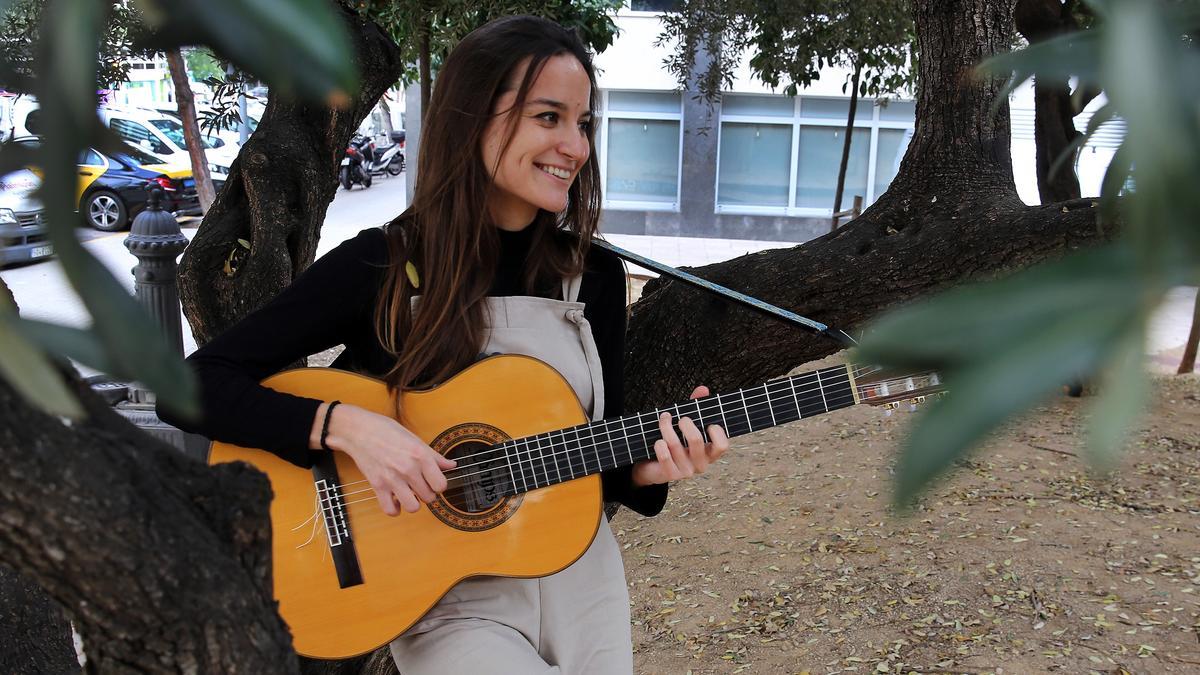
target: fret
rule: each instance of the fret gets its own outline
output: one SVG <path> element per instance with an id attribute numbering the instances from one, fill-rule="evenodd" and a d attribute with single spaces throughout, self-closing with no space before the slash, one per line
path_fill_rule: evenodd
<path id="1" fill-rule="evenodd" d="M 735 394 L 723 395 L 718 395 L 718 400 L 721 404 L 723 416 L 726 422 L 725 428 L 729 436 L 739 436 L 752 432 L 745 407 L 737 405 L 728 405 L 723 399 L 727 396 L 731 397 L 736 395 L 740 401 L 741 395 L 740 391 Z"/>
<path id="2" fill-rule="evenodd" d="M 702 437 L 705 442 L 709 442 L 708 433 L 706 429 L 706 425 L 703 418 L 703 413 L 701 407 L 701 401 L 704 399 L 696 399 L 691 402 L 695 405 L 696 411 L 696 422 Z"/>
<path id="3" fill-rule="evenodd" d="M 824 387 L 821 383 L 820 371 L 819 370 L 814 373 L 816 377 L 817 384 L 821 395 L 822 404 L 824 405 L 825 413 L 829 411 L 828 403 L 825 396 Z"/>
<path id="4" fill-rule="evenodd" d="M 552 445 L 553 450 L 552 455 L 552 461 L 555 471 L 556 478 L 555 482 L 560 484 L 564 480 L 562 471 L 559 462 L 559 458 L 560 454 L 567 455 L 562 458 L 566 460 L 569 455 L 566 451 L 566 430 L 559 430 L 558 433 L 562 441 L 561 449 Z"/>
<path id="5" fill-rule="evenodd" d="M 533 466 L 531 440 L 530 438 L 524 438 L 522 444 L 524 446 L 518 457 L 518 467 L 522 478 L 523 492 L 528 492 L 537 488 Z"/>
<path id="6" fill-rule="evenodd" d="M 642 437 L 645 448 L 644 452 L 649 456 L 654 456 L 652 449 L 653 444 L 646 435 L 645 425 L 642 420 L 642 415 L 637 415 L 636 417 L 638 429 Z"/>
<path id="7" fill-rule="evenodd" d="M 769 383 L 763 383 L 762 388 L 766 401 L 766 405 L 771 418 L 771 426 L 778 426 L 775 415 L 771 399 L 771 396 L 769 388 Z"/>
<path id="8" fill-rule="evenodd" d="M 585 442 L 582 431 L 588 428 L 588 424 L 574 426 L 571 430 L 575 438 L 575 448 L 568 453 L 567 459 L 571 478 L 577 478 L 586 475 L 586 466 L 584 458 L 586 454 L 585 446 Z"/>
<path id="9" fill-rule="evenodd" d="M 771 405 L 772 414 L 777 424 L 785 424 L 800 419 L 800 414 L 798 408 L 794 403 L 794 394 L 791 388 L 791 378 L 784 380 L 773 380 L 765 385 Z M 771 387 L 777 387 L 780 391 L 771 394 Z"/>
<path id="10" fill-rule="evenodd" d="M 738 390 L 738 394 L 740 398 L 742 407 L 746 415 L 746 421 L 749 432 L 753 432 L 754 430 L 750 414 L 750 411 L 745 398 L 745 394 L 744 390 Z"/>
<path id="11" fill-rule="evenodd" d="M 630 436 L 625 423 L 625 418 L 623 417 L 618 419 L 621 423 L 622 435 L 624 435 L 627 454 L 629 460 L 629 464 L 633 464 L 634 462 L 632 445 Z"/>
<path id="12" fill-rule="evenodd" d="M 742 390 L 742 399 L 747 402 L 747 417 L 754 430 L 760 430 L 774 426 L 774 417 L 770 410 L 769 400 L 766 395 L 766 388 L 761 386 Z"/>
<path id="13" fill-rule="evenodd" d="M 516 475 L 513 469 L 512 458 L 509 448 L 515 447 L 515 442 L 510 441 L 501 444 L 497 447 L 503 448 L 503 457 L 510 475 L 510 486 L 511 494 L 518 494 L 519 490 Z"/>
<path id="14" fill-rule="evenodd" d="M 823 391 L 830 410 L 836 410 L 848 407 L 855 404 L 855 395 L 849 373 L 844 366 L 837 366 L 824 370 L 821 380 L 823 384 Z"/>
<path id="15" fill-rule="evenodd" d="M 802 417 L 806 418 L 822 414 L 826 411 L 815 372 L 811 372 L 795 377 L 794 387 L 797 397 L 797 405 Z"/>

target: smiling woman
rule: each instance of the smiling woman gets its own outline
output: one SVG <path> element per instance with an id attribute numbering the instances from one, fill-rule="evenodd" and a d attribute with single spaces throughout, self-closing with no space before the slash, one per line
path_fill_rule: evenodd
<path id="1" fill-rule="evenodd" d="M 481 461 L 507 440 L 560 428 L 551 422 L 564 406 L 576 423 L 622 414 L 625 295 L 624 272 L 616 256 L 590 244 L 596 230 L 601 196 L 592 124 L 597 89 L 590 56 L 575 34 L 543 18 L 510 17 L 487 24 L 462 40 L 444 62 L 428 109 L 413 204 L 381 230 L 366 230 L 317 261 L 277 298 L 190 357 L 202 381 L 204 422 L 194 429 L 222 442 L 269 451 L 247 458 L 283 472 L 278 457 L 305 468 L 276 486 L 280 498 L 303 504 L 336 504 L 337 513 L 303 521 L 324 524 L 330 541 L 281 543 L 295 523 L 277 523 L 276 561 L 313 558 L 324 582 L 307 582 L 305 562 L 276 572 L 277 588 L 335 588 L 333 598 L 385 607 L 397 600 L 371 582 L 398 573 L 366 538 L 388 522 L 417 523 L 430 514 L 442 525 L 402 543 L 406 559 L 497 557 L 463 574 L 513 574 L 468 578 L 402 612 L 420 617 L 391 629 L 384 611 L 382 632 L 402 673 L 632 672 L 628 598 L 620 552 L 600 508 L 601 496 L 648 516 L 662 510 L 669 482 L 704 472 L 729 446 L 724 431 L 714 424 L 704 434 L 689 418 L 659 417 L 653 460 L 586 464 L 552 454 L 539 460 L 540 471 L 554 466 L 558 486 L 525 477 L 524 468 Z M 283 393 L 258 382 L 305 356 L 345 344 L 334 366 L 381 378 L 390 397 L 368 400 L 331 386 Z M 424 425 L 416 389 L 454 390 L 474 374 L 501 372 L 530 356 L 548 365 L 563 398 L 535 404 L 534 377 L 491 378 L 475 392 L 502 390 L 500 397 L 454 396 L 457 419 Z M 292 625 L 300 653 L 332 657 L 361 652 L 364 629 L 348 621 L 305 632 L 314 619 L 281 597 L 281 610 Z M 540 506 L 555 514 L 554 527 L 528 527 L 571 546 L 553 565 L 530 566 L 540 546 L 527 547 L 522 525 Z M 413 574 L 406 587 L 428 583 L 431 575 Z M 499 407 L 533 424 L 496 414 Z M 584 496 L 563 501 L 561 488 Z"/>

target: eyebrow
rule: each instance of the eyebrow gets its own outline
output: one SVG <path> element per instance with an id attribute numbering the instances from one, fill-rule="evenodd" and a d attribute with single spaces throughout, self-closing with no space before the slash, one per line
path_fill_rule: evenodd
<path id="1" fill-rule="evenodd" d="M 526 102 L 526 105 L 544 105 L 559 110 L 566 110 L 567 106 L 563 103 L 554 99 L 542 98 L 537 98 Z M 594 114 L 592 110 L 587 110 L 580 114 L 583 116 L 593 116 Z"/>

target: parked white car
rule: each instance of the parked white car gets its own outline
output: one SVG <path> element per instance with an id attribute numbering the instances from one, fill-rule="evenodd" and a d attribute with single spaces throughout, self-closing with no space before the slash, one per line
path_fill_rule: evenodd
<path id="1" fill-rule="evenodd" d="M 43 206 L 33 195 L 40 184 L 40 178 L 29 169 L 21 169 L 0 178 L 0 266 L 46 258 L 53 254 L 53 248 L 48 239 Z"/>
<path id="2" fill-rule="evenodd" d="M 187 154 L 182 125 L 177 117 L 146 109 L 114 106 L 105 106 L 98 109 L 99 116 L 107 126 L 133 146 L 163 158 L 169 162 L 180 160 L 186 161 Z M 238 148 L 216 137 L 204 136 L 205 153 L 209 163 L 209 170 L 215 186 L 218 190 L 228 175 L 230 166 L 237 155 Z"/>

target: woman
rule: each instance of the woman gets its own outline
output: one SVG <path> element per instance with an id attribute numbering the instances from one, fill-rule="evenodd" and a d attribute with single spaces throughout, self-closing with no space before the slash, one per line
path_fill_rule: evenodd
<path id="1" fill-rule="evenodd" d="M 482 356 L 497 353 L 527 354 L 545 360 L 566 378 L 593 419 L 621 414 L 625 284 L 620 261 L 589 244 L 598 220 L 600 192 L 591 113 L 597 95 L 589 54 L 575 35 L 552 22 L 532 17 L 511 17 L 492 22 L 465 38 L 444 62 L 424 124 L 417 186 L 412 206 L 383 229 L 366 230 L 320 259 L 272 302 L 190 357 L 201 378 L 205 419 L 197 430 L 215 439 L 270 450 L 297 464 L 311 465 L 313 452 L 347 452 L 368 480 L 385 513 L 414 512 L 448 486 L 443 472 L 455 466 L 393 419 L 357 407 L 276 393 L 257 382 L 303 357 L 342 343 L 347 347 L 332 365 L 381 377 L 395 391 L 424 388 L 445 380 Z M 632 672 L 628 599 L 619 549 L 606 523 L 582 558 L 562 572 L 540 579 L 473 578 L 457 585 L 420 621 L 391 645 L 401 673 Z M 603 495 L 646 516 L 660 512 L 669 481 L 701 473 L 729 447 L 721 427 L 709 427 L 709 444 L 688 418 L 678 420 L 681 438 L 664 412 L 655 460 L 604 473 Z M 708 395 L 702 386 L 692 396 Z"/>

